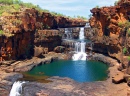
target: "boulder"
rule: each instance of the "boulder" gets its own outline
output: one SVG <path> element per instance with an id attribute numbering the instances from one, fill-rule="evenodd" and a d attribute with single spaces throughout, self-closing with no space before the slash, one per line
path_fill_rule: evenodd
<path id="1" fill-rule="evenodd" d="M 124 75 L 124 73 L 120 72 L 119 72 L 113 77 L 112 78 L 112 82 L 116 84 L 123 82 L 125 80 Z"/>
<path id="2" fill-rule="evenodd" d="M 41 57 L 41 56 L 43 52 L 43 48 L 41 47 L 36 47 L 35 45 L 34 52 L 34 56 L 37 57 Z"/>
<path id="3" fill-rule="evenodd" d="M 65 47 L 61 46 L 58 46 L 54 48 L 54 51 L 57 53 L 61 53 L 65 51 Z"/>

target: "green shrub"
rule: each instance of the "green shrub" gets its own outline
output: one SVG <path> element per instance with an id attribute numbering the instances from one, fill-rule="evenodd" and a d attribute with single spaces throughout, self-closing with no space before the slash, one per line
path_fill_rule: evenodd
<path id="1" fill-rule="evenodd" d="M 24 6 L 28 8 L 36 8 L 36 6 L 31 3 L 23 3 Z"/>
<path id="2" fill-rule="evenodd" d="M 3 35 L 4 34 L 3 30 L 0 30 L 0 35 Z"/>
<path id="3" fill-rule="evenodd" d="M 49 10 L 45 9 L 41 9 L 45 12 L 49 12 Z"/>
<path id="4" fill-rule="evenodd" d="M 127 20 L 125 23 L 125 27 L 128 29 L 130 26 L 130 22 Z"/>
<path id="5" fill-rule="evenodd" d="M 118 22 L 118 26 L 121 27 L 126 23 L 123 22 Z"/>
<path id="6" fill-rule="evenodd" d="M 99 8 L 98 4 L 95 8 Z"/>
<path id="7" fill-rule="evenodd" d="M 128 36 L 130 36 L 130 29 L 127 29 Z"/>
<path id="8" fill-rule="evenodd" d="M 128 29 L 130 26 L 130 22 L 128 20 L 124 22 L 118 22 L 118 26 L 120 27 L 124 27 Z"/>
<path id="9" fill-rule="evenodd" d="M 130 61 L 130 56 L 128 56 L 128 60 Z"/>
<path id="10" fill-rule="evenodd" d="M 125 46 L 123 49 L 123 53 L 126 54 L 127 52 L 127 48 Z"/>
<path id="11" fill-rule="evenodd" d="M 13 5 L 14 9 L 18 11 L 20 9 L 20 5 L 18 4 L 13 4 L 12 7 Z"/>
<path id="12" fill-rule="evenodd" d="M 0 3 L 7 4 L 13 4 L 13 0 L 0 0 Z"/>
<path id="13" fill-rule="evenodd" d="M 116 1 L 115 0 L 114 5 L 117 5 L 118 3 L 118 1 Z"/>
<path id="14" fill-rule="evenodd" d="M 17 19 L 13 21 L 12 20 L 13 25 L 18 26 L 22 24 L 22 21 Z"/>
<path id="15" fill-rule="evenodd" d="M 12 14 L 5 12 L 4 12 L 0 15 L 5 16 L 11 16 Z"/>
<path id="16" fill-rule="evenodd" d="M 7 13 L 12 14 L 12 12 L 18 11 L 20 9 L 20 5 L 18 4 L 10 4 L 12 5 L 8 5 L 0 6 L 0 17 L 3 13 Z"/>
<path id="17" fill-rule="evenodd" d="M 50 26 L 46 25 L 45 27 L 46 29 L 50 29 Z"/>
<path id="18" fill-rule="evenodd" d="M 12 5 L 10 4 L 20 4 L 24 3 L 20 0 L 0 0 L 0 3 Z"/>
<path id="19" fill-rule="evenodd" d="M 54 16 L 60 16 L 67 17 L 65 15 L 60 13 L 55 12 L 51 11 L 53 12 L 49 12 Z"/>
<path id="20" fill-rule="evenodd" d="M 114 5 L 118 5 L 118 3 L 122 0 L 119 0 L 115 1 Z"/>
<path id="21" fill-rule="evenodd" d="M 83 16 L 77 16 L 77 18 L 87 20 L 87 18 Z"/>

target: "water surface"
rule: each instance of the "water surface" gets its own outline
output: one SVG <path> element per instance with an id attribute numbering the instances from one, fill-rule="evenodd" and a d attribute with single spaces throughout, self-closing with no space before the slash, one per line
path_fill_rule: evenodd
<path id="1" fill-rule="evenodd" d="M 58 60 L 60 61 L 55 61 L 49 64 L 45 64 L 38 66 L 34 68 L 30 71 L 26 73 L 34 76 L 53 76 L 68 77 L 76 81 L 81 82 L 89 82 L 96 81 L 105 80 L 107 77 L 107 72 L 108 66 L 105 64 L 101 62 L 93 61 L 80 61 L 82 60 L 77 61 L 67 60 L 68 61 L 62 60 Z"/>

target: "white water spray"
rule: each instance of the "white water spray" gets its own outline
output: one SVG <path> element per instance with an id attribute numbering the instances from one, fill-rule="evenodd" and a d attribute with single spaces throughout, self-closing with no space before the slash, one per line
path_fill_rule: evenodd
<path id="1" fill-rule="evenodd" d="M 65 28 L 66 39 L 72 39 L 72 28 Z"/>
<path id="2" fill-rule="evenodd" d="M 81 40 L 75 43 L 75 48 L 76 54 L 73 55 L 72 58 L 74 61 L 79 60 L 86 60 L 87 53 L 86 55 L 85 51 L 85 47 L 86 43 L 84 41 L 84 28 L 80 28 L 79 39 Z"/>
<path id="3" fill-rule="evenodd" d="M 80 28 L 79 38 L 80 40 L 84 40 L 84 28 Z"/>
<path id="4" fill-rule="evenodd" d="M 15 81 L 10 92 L 9 96 L 21 96 L 22 92 L 22 84 L 26 82 L 24 81 L 17 81 L 16 83 Z"/>

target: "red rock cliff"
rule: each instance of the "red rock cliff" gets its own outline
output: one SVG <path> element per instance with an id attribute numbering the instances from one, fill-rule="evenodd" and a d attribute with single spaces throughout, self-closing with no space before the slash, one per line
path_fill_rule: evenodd
<path id="1" fill-rule="evenodd" d="M 38 42 L 43 42 L 45 43 L 40 45 L 47 47 L 48 47 L 48 50 L 52 51 L 53 48 L 59 45 L 61 40 L 60 35 L 54 35 L 55 33 L 57 34 L 57 32 L 53 31 L 54 30 L 48 31 L 44 31 L 45 28 L 46 29 L 56 29 L 60 27 L 72 27 L 81 26 L 85 26 L 86 21 L 79 19 L 72 19 L 66 18 L 62 16 L 57 16 L 59 17 L 54 16 L 49 13 L 42 12 L 42 13 L 34 9 L 25 9 L 24 11 L 18 12 L 13 12 L 11 15 L 7 16 L 1 16 L 0 19 L 0 60 L 20 59 L 29 57 L 33 55 L 34 43 L 38 46 Z M 37 33 L 39 34 L 41 33 L 46 38 L 41 37 L 40 35 L 37 35 Z M 51 43 L 51 44 L 46 46 L 47 43 Z M 50 45 L 53 43 L 53 46 Z M 43 30 L 43 31 L 39 31 L 39 30 Z M 36 35 L 38 36 L 37 38 Z M 58 41 L 57 43 L 55 42 Z"/>
<path id="2" fill-rule="evenodd" d="M 90 26 L 94 29 L 95 29 L 95 31 L 91 31 L 91 36 L 93 36 L 95 37 L 90 39 L 94 41 L 94 50 L 100 52 L 107 54 L 113 57 L 118 59 L 118 60 L 122 61 L 122 52 L 124 47 L 128 48 L 127 49 L 127 53 L 125 54 L 127 56 L 130 52 L 130 37 L 129 37 L 127 32 L 126 31 L 126 27 L 120 27 L 120 25 L 126 22 L 129 22 L 130 20 L 130 0 L 122 0 L 115 6 L 106 7 L 98 8 L 94 8 L 91 10 L 92 16 L 89 21 L 90 22 Z M 90 34 L 87 34 L 87 36 L 90 35 Z M 125 59 L 125 55 L 124 57 L 124 59 Z M 127 61 L 128 60 L 124 60 L 125 61 Z M 127 64 L 125 62 L 123 63 Z"/>

